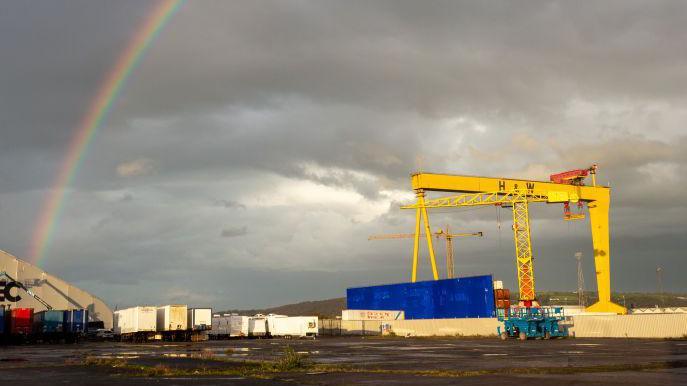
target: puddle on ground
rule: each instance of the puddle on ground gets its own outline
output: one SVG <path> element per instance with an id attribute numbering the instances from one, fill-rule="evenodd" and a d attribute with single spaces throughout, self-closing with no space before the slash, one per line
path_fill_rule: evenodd
<path id="1" fill-rule="evenodd" d="M 100 359 L 136 359 L 141 357 L 138 355 L 97 355 L 99 356 L 95 356 L 95 358 Z"/>
<path id="2" fill-rule="evenodd" d="M 506 356 L 509 354 L 503 353 L 485 353 L 481 355 L 485 356 Z"/>
<path id="3" fill-rule="evenodd" d="M 584 351 L 559 351 L 560 354 L 584 354 Z"/>
<path id="4" fill-rule="evenodd" d="M 575 346 L 601 346 L 601 344 L 595 343 L 576 343 Z"/>

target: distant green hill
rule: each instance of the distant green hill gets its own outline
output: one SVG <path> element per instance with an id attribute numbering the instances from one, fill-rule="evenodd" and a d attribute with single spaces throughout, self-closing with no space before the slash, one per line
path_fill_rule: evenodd
<path id="1" fill-rule="evenodd" d="M 257 313 L 267 314 L 272 313 L 293 316 L 318 316 L 324 318 L 333 318 L 337 316 L 341 316 L 341 310 L 346 308 L 346 297 L 314 301 L 307 301 L 298 303 L 263 309 L 241 310 L 230 310 L 226 312 L 234 312 L 243 315 L 253 315 Z"/>

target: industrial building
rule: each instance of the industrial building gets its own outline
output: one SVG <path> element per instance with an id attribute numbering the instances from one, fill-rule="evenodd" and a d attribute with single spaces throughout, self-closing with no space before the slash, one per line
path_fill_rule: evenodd
<path id="1" fill-rule="evenodd" d="M 48 309 L 44 303 L 57 310 L 87 309 L 90 321 L 102 321 L 105 328 L 109 329 L 113 328 L 113 312 L 101 299 L 57 277 L 46 272 L 39 268 L 4 251 L 0 250 L 0 272 L 7 273 L 0 278 L 0 306 L 7 308 L 33 308 L 36 312 Z M 37 299 L 25 291 L 20 287 L 24 287 L 36 295 Z"/>

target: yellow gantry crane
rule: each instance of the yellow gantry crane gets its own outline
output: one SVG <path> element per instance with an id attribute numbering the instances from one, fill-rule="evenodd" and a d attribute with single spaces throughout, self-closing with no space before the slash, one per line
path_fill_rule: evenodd
<path id="1" fill-rule="evenodd" d="M 444 238 L 446 241 L 446 266 L 447 278 L 453 278 L 455 274 L 453 246 L 453 238 L 460 237 L 482 237 L 484 232 L 458 233 L 452 234 L 448 225 L 447 225 L 445 230 L 441 229 L 433 234 L 437 238 Z M 401 239 L 414 238 L 416 234 L 382 234 L 378 235 L 373 235 L 368 238 L 368 240 L 394 239 Z M 438 273 L 436 269 L 436 263 L 433 266 L 433 271 L 434 279 L 438 281 Z M 418 237 L 424 238 L 426 234 L 422 234 Z M 414 272 L 412 277 L 416 277 L 416 272 Z M 414 269 L 416 269 L 417 265 L 414 265 Z"/>
<path id="2" fill-rule="evenodd" d="M 582 169 L 551 175 L 550 182 L 514 179 L 425 173 L 412 174 L 411 181 L 417 197 L 417 203 L 401 207 L 416 210 L 416 222 L 414 238 L 413 267 L 412 281 L 416 282 L 416 276 L 421 222 L 424 222 L 425 234 L 431 234 L 427 208 L 463 207 L 490 205 L 513 207 L 513 226 L 520 297 L 526 306 L 530 306 L 536 298 L 528 207 L 532 202 L 560 203 L 564 204 L 564 219 L 569 220 L 580 219 L 581 215 L 571 214 L 569 207 L 570 203 L 586 203 L 589 210 L 599 301 L 585 309 L 589 312 L 609 312 L 625 314 L 626 308 L 611 302 L 609 228 L 610 188 L 596 185 L 595 175 L 597 169 L 595 165 L 587 169 Z M 428 200 L 424 197 L 427 191 L 464 193 L 460 195 Z M 431 263 L 434 271 L 436 266 L 431 236 L 427 241 Z M 591 174 L 592 178 L 592 186 L 584 186 L 584 178 Z"/>

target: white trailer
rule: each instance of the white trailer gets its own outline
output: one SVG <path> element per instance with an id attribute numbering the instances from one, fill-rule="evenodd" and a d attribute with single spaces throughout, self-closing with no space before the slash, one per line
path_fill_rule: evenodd
<path id="1" fill-rule="evenodd" d="M 249 336 L 250 317 L 237 315 L 231 315 L 230 318 L 230 326 L 229 333 L 230 337 L 245 337 Z"/>
<path id="2" fill-rule="evenodd" d="M 212 329 L 212 310 L 209 308 L 189 308 L 187 316 L 188 328 L 194 331 L 206 331 Z"/>
<path id="3" fill-rule="evenodd" d="M 228 316 L 224 316 L 217 314 L 212 316 L 212 328 L 209 335 L 210 335 L 211 339 L 221 339 L 229 336 L 229 322 L 230 320 Z"/>
<path id="4" fill-rule="evenodd" d="M 298 337 L 316 337 L 318 333 L 318 318 L 314 316 L 300 316 L 292 317 L 281 315 L 268 315 L 267 317 L 268 335 L 274 337 L 285 337 L 289 338 Z"/>
<path id="5" fill-rule="evenodd" d="M 246 316 L 242 316 L 235 314 L 224 314 L 222 315 L 214 315 L 212 319 L 212 329 L 209 335 L 214 339 L 225 339 L 237 337 L 249 337 L 249 331 L 250 317 Z"/>
<path id="6" fill-rule="evenodd" d="M 156 312 L 156 307 L 140 306 L 119 310 L 114 312 L 114 333 L 120 340 L 132 340 L 137 341 L 148 340 L 154 338 L 157 327 Z"/>
<path id="7" fill-rule="evenodd" d="M 172 331 L 183 331 L 188 329 L 187 318 L 187 305 L 165 305 L 157 308 L 157 331 L 161 332 Z"/>
<path id="8" fill-rule="evenodd" d="M 248 337 L 263 337 L 267 336 L 267 319 L 263 314 L 258 314 L 254 316 L 248 318 Z"/>

